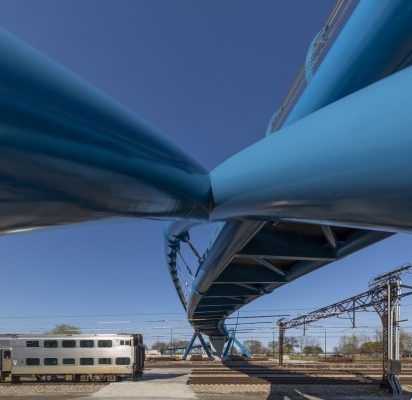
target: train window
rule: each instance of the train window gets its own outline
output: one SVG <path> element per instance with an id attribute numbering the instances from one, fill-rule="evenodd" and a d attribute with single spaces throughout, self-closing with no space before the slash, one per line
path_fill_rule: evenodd
<path id="1" fill-rule="evenodd" d="M 26 347 L 39 347 L 39 341 L 26 341 Z"/>
<path id="2" fill-rule="evenodd" d="M 129 357 L 118 357 L 120 358 L 116 358 L 116 365 L 130 365 L 130 361 L 131 361 Z"/>
<path id="3" fill-rule="evenodd" d="M 74 340 L 62 340 L 62 347 L 67 348 L 75 348 L 76 346 L 76 341 Z"/>
<path id="4" fill-rule="evenodd" d="M 74 365 L 75 363 L 75 359 L 73 358 L 63 358 L 62 363 L 65 365 Z"/>
<path id="5" fill-rule="evenodd" d="M 124 342 L 124 340 L 120 340 L 120 345 L 124 345 L 125 340 Z"/>
<path id="6" fill-rule="evenodd" d="M 111 362 L 111 358 L 99 358 L 99 364 L 109 365 L 113 362 Z"/>
<path id="7" fill-rule="evenodd" d="M 125 341 L 125 345 L 130 346 L 131 345 L 131 341 Z"/>
<path id="8" fill-rule="evenodd" d="M 58 359 L 56 358 L 45 358 L 44 361 L 44 365 L 54 365 L 52 366 L 58 365 Z"/>
<path id="9" fill-rule="evenodd" d="M 112 340 L 98 340 L 98 347 L 112 347 Z"/>
<path id="10" fill-rule="evenodd" d="M 92 358 L 80 358 L 80 365 L 93 365 L 94 363 L 94 359 Z"/>
<path id="11" fill-rule="evenodd" d="M 26 358 L 26 365 L 31 366 L 36 366 L 40 365 L 40 359 L 38 358 Z"/>
<path id="12" fill-rule="evenodd" d="M 58 347 L 58 343 L 57 340 L 45 340 L 44 343 L 44 347 L 47 348 L 56 348 Z"/>
<path id="13" fill-rule="evenodd" d="M 6 359 L 10 359 L 11 357 L 11 351 L 9 350 L 5 350 L 3 353 L 3 358 Z"/>
<path id="14" fill-rule="evenodd" d="M 80 340 L 80 347 L 85 348 L 90 348 L 94 347 L 94 341 L 92 340 Z"/>

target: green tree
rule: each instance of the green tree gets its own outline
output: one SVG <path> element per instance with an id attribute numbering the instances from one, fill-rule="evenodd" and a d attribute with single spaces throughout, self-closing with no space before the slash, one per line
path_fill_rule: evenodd
<path id="1" fill-rule="evenodd" d="M 268 351 L 267 350 L 262 344 L 261 341 L 257 340 L 247 340 L 243 342 L 243 343 L 250 353 L 255 354 L 264 354 Z"/>
<path id="2" fill-rule="evenodd" d="M 362 343 L 359 349 L 359 353 L 367 355 L 371 355 L 378 354 L 382 352 L 382 342 L 379 342 L 368 340 Z"/>
<path id="3" fill-rule="evenodd" d="M 295 348 L 299 346 L 299 344 L 297 338 L 293 336 L 288 336 L 284 338 L 284 342 L 283 351 L 289 355 L 293 353 Z"/>
<path id="4" fill-rule="evenodd" d="M 80 328 L 76 326 L 67 324 L 56 324 L 54 328 L 50 331 L 45 333 L 54 334 L 79 334 L 80 332 Z"/>
<path id="5" fill-rule="evenodd" d="M 305 346 L 303 349 L 303 353 L 306 355 L 316 355 L 316 356 L 323 352 L 323 349 L 318 345 L 308 345 L 310 346 Z"/>
<path id="6" fill-rule="evenodd" d="M 168 343 L 160 341 L 156 341 L 152 346 L 151 349 L 159 351 L 161 355 L 164 355 L 166 350 L 166 349 L 170 348 L 169 347 Z"/>

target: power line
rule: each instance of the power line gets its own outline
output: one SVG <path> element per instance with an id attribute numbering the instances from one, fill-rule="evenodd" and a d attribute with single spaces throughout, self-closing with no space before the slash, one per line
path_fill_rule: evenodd
<path id="1" fill-rule="evenodd" d="M 186 312 L 153 312 L 149 313 L 126 313 L 104 314 L 70 314 L 64 315 L 60 314 L 44 315 L 25 315 L 21 316 L 11 315 L 0 315 L 0 319 L 26 319 L 59 318 L 82 318 L 105 317 L 111 317 L 134 316 L 144 316 L 167 315 L 186 315 Z M 296 311 L 300 311 L 313 310 L 316 306 L 312 307 L 298 308 L 261 309 L 247 310 L 240 310 L 241 313 L 262 312 L 279 312 Z M 402 308 L 407 307 L 412 307 L 412 303 L 407 304 L 402 304 Z M 247 316 L 241 316 L 238 318 L 244 318 Z M 231 318 L 236 318 L 234 317 L 228 317 Z"/>

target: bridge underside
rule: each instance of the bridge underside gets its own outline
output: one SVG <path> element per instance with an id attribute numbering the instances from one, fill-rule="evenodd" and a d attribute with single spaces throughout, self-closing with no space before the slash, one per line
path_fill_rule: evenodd
<path id="1" fill-rule="evenodd" d="M 247 222 L 249 230 L 256 230 L 246 243 L 240 244 L 229 258 L 227 252 L 229 246 L 216 244 L 217 254 L 208 253 L 208 260 L 222 260 L 222 264 L 216 262 L 214 270 L 221 272 L 208 282 L 208 287 L 203 287 L 202 293 L 194 294 L 189 302 L 188 311 L 188 316 L 194 328 L 212 337 L 227 336 L 227 329 L 224 325 L 224 320 L 237 309 L 257 298 L 293 280 L 385 238 L 390 236 L 390 233 L 373 231 L 369 230 L 290 222 Z M 232 239 L 230 228 L 223 231 L 218 240 L 223 241 Z M 200 269 L 207 269 L 207 259 L 204 264 Z M 238 229 L 236 225 L 231 229 Z"/>

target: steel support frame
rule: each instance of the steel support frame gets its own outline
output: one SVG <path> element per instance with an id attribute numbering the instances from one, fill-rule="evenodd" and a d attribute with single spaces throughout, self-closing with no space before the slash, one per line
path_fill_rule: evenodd
<path id="1" fill-rule="evenodd" d="M 398 281 L 388 284 L 386 290 L 384 289 L 378 294 L 382 297 L 382 301 L 376 303 L 374 307 L 380 318 L 382 323 L 383 359 L 382 357 L 383 367 L 383 371 L 382 386 L 389 388 L 395 394 L 402 395 L 402 389 L 398 377 L 400 370 L 400 327 L 399 329 L 400 313 L 401 283 L 399 279 Z"/>
<path id="2" fill-rule="evenodd" d="M 370 290 L 336 303 L 297 317 L 288 321 L 282 320 L 278 320 L 279 332 L 279 366 L 283 365 L 283 353 L 285 330 L 306 325 L 319 320 L 337 316 L 346 313 L 350 315 L 354 326 L 355 322 L 355 312 L 359 310 L 364 310 L 371 307 L 375 309 L 381 319 L 383 332 L 383 369 L 382 386 L 386 387 L 391 390 L 394 395 L 402 395 L 402 389 L 398 377 L 401 368 L 400 359 L 400 302 L 401 298 L 412 294 L 412 287 L 401 284 L 400 275 L 408 270 L 412 268 L 412 264 L 407 264 L 387 274 L 378 277 L 371 281 L 370 285 Z M 401 294 L 401 288 L 408 288 L 409 292 Z"/>
<path id="3" fill-rule="evenodd" d="M 229 339 L 226 345 L 226 347 L 223 353 L 222 358 L 224 361 L 230 355 L 234 344 L 236 344 L 244 357 L 249 358 L 251 357 L 251 354 L 243 344 L 236 338 L 234 330 L 230 330 L 229 333 Z"/>
<path id="4" fill-rule="evenodd" d="M 186 360 L 193 345 L 196 339 L 197 337 L 206 353 L 209 358 L 213 358 L 212 354 L 209 347 L 206 343 L 201 333 L 195 331 L 186 347 L 183 355 L 182 360 Z"/>

